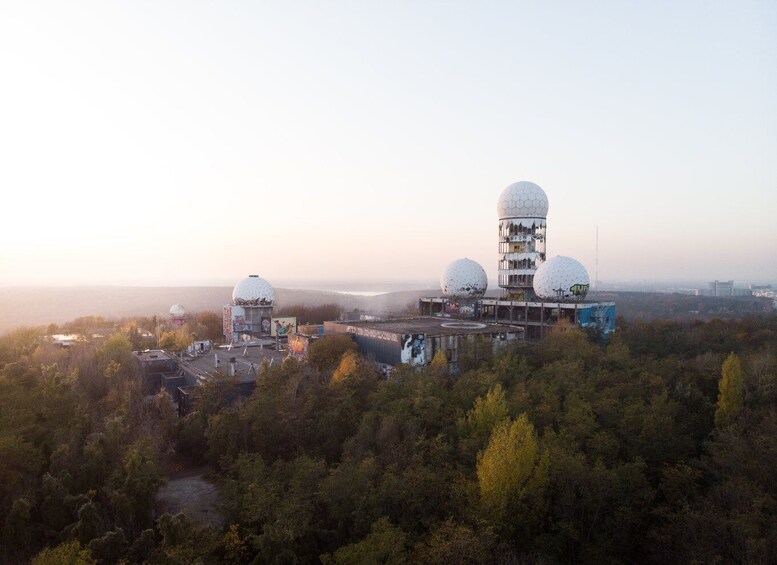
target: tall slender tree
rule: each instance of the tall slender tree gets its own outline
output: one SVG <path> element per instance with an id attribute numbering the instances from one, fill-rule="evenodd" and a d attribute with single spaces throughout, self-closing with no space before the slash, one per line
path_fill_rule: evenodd
<path id="1" fill-rule="evenodd" d="M 721 429 L 731 424 L 743 408 L 744 403 L 742 367 L 739 357 L 731 352 L 723 363 L 721 378 L 719 384 L 719 393 L 715 415 L 715 424 L 717 428 Z"/>
<path id="2" fill-rule="evenodd" d="M 534 427 L 525 414 L 515 420 L 505 419 L 493 429 L 487 447 L 478 455 L 477 472 L 482 504 L 487 514 L 497 527 L 511 529 L 509 522 L 515 520 L 527 523 L 537 517 L 541 508 L 543 494 L 548 481 L 548 467 L 549 461 L 547 452 L 540 449 Z"/>

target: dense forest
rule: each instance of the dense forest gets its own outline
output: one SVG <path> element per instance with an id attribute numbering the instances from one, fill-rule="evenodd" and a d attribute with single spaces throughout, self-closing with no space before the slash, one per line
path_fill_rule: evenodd
<path id="1" fill-rule="evenodd" d="M 539 344 L 522 344 L 477 362 L 465 355 L 460 375 L 448 376 L 443 358 L 422 369 L 400 368 L 386 381 L 345 336 L 324 337 L 311 347 L 309 362 L 262 366 L 253 395 L 234 402 L 226 375 L 197 388 L 193 411 L 179 420 L 172 399 L 164 393 L 144 397 L 132 353 L 141 340 L 137 324 L 128 323 L 98 345 L 88 341 L 63 350 L 41 340 L 47 329 L 21 329 L 0 338 L 0 560 L 11 563 L 328 563 L 770 563 L 777 551 L 777 316 L 720 321 L 619 321 L 618 332 L 607 342 L 564 325 Z M 171 464 L 208 465 L 222 490 L 224 526 L 206 528 L 184 514 L 155 514 L 153 502 Z M 202 318 L 199 332 L 205 335 L 212 320 Z"/>

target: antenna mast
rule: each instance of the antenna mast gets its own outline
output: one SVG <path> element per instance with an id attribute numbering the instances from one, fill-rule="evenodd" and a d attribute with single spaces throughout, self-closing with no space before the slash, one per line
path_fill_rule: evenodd
<path id="1" fill-rule="evenodd" d="M 595 272 L 595 277 L 594 288 L 598 291 L 598 274 L 599 252 L 599 235 L 598 222 L 596 225 L 596 249 Z"/>

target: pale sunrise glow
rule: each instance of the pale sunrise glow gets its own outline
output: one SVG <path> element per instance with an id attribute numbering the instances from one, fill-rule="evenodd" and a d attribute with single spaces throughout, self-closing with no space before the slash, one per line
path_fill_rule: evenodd
<path id="1" fill-rule="evenodd" d="M 723 3 L 465 3 L 291 2 L 247 3 L 163 2 L 7 2 L 0 6 L 0 186 L 2 190 L 0 285 L 53 284 L 200 284 L 235 281 L 254 271 L 269 280 L 437 280 L 448 262 L 465 256 L 481 264 L 492 281 L 497 276 L 497 197 L 507 185 L 524 179 L 539 184 L 549 198 L 547 255 L 573 256 L 594 273 L 596 229 L 599 225 L 599 279 L 777 279 L 777 4 L 750 1 Z"/>

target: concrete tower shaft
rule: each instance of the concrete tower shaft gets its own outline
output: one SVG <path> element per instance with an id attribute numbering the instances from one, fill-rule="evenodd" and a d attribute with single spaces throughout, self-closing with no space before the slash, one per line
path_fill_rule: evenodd
<path id="1" fill-rule="evenodd" d="M 504 291 L 504 296 L 522 300 L 530 300 L 534 298 L 533 283 L 534 274 L 546 257 L 546 219 L 548 208 L 547 196 L 539 186 L 533 183 L 522 181 L 508 186 L 501 194 L 498 203 L 499 225 L 499 269 L 498 284 Z"/>

